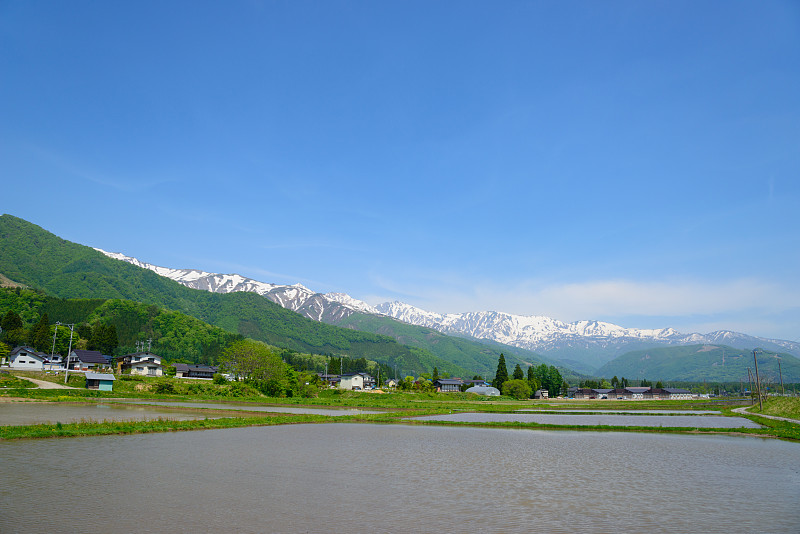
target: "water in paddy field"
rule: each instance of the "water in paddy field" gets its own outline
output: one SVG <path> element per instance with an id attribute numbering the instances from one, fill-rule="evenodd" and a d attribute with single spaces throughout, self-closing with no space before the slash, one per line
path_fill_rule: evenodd
<path id="1" fill-rule="evenodd" d="M 0 532 L 418 532 L 470 530 L 485 532 L 597 532 L 643 530 L 650 532 L 797 532 L 800 516 L 800 444 L 750 437 L 459 428 L 361 424 L 305 424 L 174 433 L 0 442 Z"/>

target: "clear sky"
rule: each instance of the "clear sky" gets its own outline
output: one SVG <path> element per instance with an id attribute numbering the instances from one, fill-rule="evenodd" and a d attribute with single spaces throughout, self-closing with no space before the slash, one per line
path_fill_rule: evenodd
<path id="1" fill-rule="evenodd" d="M 493 310 L 571 320 L 595 319 L 638 328 L 672 327 L 687 333 L 726 329 L 798 341 L 800 332 L 800 3 L 794 1 L 361 1 L 1 1 L 0 6 L 0 211 L 27 219 L 68 240 L 126 254 L 162 266 L 241 274 L 267 282 L 304 285 L 319 292 L 341 291 L 371 303 L 397 299 L 438 313 Z"/>

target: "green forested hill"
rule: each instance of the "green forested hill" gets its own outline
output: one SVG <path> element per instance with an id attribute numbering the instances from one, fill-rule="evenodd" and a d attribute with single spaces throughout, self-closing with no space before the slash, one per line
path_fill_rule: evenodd
<path id="1" fill-rule="evenodd" d="M 124 299 L 177 311 L 222 328 L 228 332 L 248 337 L 293 350 L 323 354 L 345 355 L 351 358 L 366 358 L 399 367 L 400 372 L 417 374 L 431 370 L 435 365 L 442 372 L 466 376 L 470 371 L 421 349 L 404 346 L 389 337 L 324 324 L 305 318 L 258 295 L 250 293 L 220 294 L 191 289 L 148 270 L 109 258 L 91 248 L 66 241 L 25 220 L 3 214 L 0 218 L 0 273 L 12 281 L 63 299 Z"/>
<path id="2" fill-rule="evenodd" d="M 620 356 L 601 367 L 598 373 L 601 377 L 623 376 L 633 379 L 645 378 L 651 380 L 696 381 L 737 382 L 741 379 L 747 382 L 747 367 L 754 368 L 753 352 L 727 346 L 709 345 L 683 346 L 654 348 L 629 352 Z M 762 379 L 778 383 L 779 379 L 778 358 L 781 358 L 781 368 L 784 382 L 800 382 L 800 359 L 788 354 L 764 353 L 758 352 L 759 373 Z"/>

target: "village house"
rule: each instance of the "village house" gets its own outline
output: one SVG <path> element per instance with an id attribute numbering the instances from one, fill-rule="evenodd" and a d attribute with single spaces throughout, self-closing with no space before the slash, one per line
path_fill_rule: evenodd
<path id="1" fill-rule="evenodd" d="M 75 349 L 70 354 L 67 363 L 68 370 L 83 371 L 87 371 L 102 368 L 110 367 L 110 358 L 102 355 L 100 351 L 96 351 Z"/>
<path id="2" fill-rule="evenodd" d="M 376 384 L 374 377 L 364 372 L 358 373 L 348 373 L 341 375 L 338 387 L 339 389 L 356 390 L 373 389 Z"/>
<path id="3" fill-rule="evenodd" d="M 460 392 L 463 381 L 459 378 L 440 378 L 433 381 L 433 385 L 436 389 L 437 392 Z"/>
<path id="4" fill-rule="evenodd" d="M 331 374 L 317 373 L 317 375 L 321 381 L 327 384 L 332 387 L 337 387 L 341 379 L 339 375 Z"/>
<path id="5" fill-rule="evenodd" d="M 173 365 L 176 369 L 176 378 L 210 379 L 212 379 L 214 374 L 219 373 L 219 368 L 216 366 L 201 365 L 177 363 Z"/>
<path id="6" fill-rule="evenodd" d="M 118 363 L 118 372 L 128 374 L 146 376 L 163 376 L 163 367 L 161 357 L 149 352 L 139 352 L 124 356 Z"/>
<path id="7" fill-rule="evenodd" d="M 49 365 L 49 357 L 43 353 L 35 351 L 29 347 L 21 346 L 13 349 L 8 355 L 8 364 L 11 369 L 24 370 L 35 370 L 39 371 L 44 370 L 46 365 Z"/>
<path id="8" fill-rule="evenodd" d="M 359 373 L 342 374 L 338 385 L 339 389 L 352 390 L 364 390 L 364 377 Z"/>
<path id="9" fill-rule="evenodd" d="M 399 381 L 394 378 L 390 378 L 384 381 L 384 387 L 389 388 L 395 388 L 399 385 Z"/>

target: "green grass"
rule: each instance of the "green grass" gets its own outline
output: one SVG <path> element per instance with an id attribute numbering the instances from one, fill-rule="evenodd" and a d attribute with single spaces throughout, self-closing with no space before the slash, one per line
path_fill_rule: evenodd
<path id="1" fill-rule="evenodd" d="M 763 403 L 763 411 L 759 412 L 759 407 L 756 405 L 748 410 L 750 413 L 761 413 L 774 416 L 796 419 L 800 420 L 800 398 L 792 397 L 768 397 Z"/>
<path id="2" fill-rule="evenodd" d="M 37 385 L 27 380 L 21 379 L 13 375 L 7 374 L 9 375 L 4 374 L 0 376 L 0 388 L 5 389 L 28 389 L 37 388 Z"/>
<path id="3" fill-rule="evenodd" d="M 723 416 L 742 416 L 731 411 L 733 407 L 750 404 L 746 399 L 731 400 L 621 401 L 581 401 L 562 399 L 534 401 L 520 401 L 504 397 L 485 397 L 463 393 L 414 393 L 394 392 L 386 394 L 321 389 L 317 398 L 282 398 L 266 397 L 257 393 L 244 397 L 231 395 L 226 386 L 207 381 L 187 381 L 165 378 L 143 378 L 130 380 L 116 380 L 114 392 L 79 389 L 14 389 L 0 390 L 0 396 L 55 402 L 112 402 L 116 398 L 187 401 L 198 402 L 208 401 L 337 408 L 355 408 L 379 410 L 383 413 L 342 416 L 236 413 L 223 410 L 202 408 L 195 410 L 199 417 L 212 416 L 222 418 L 187 421 L 160 420 L 117 422 L 84 422 L 58 425 L 31 425 L 15 427 L 0 427 L 0 439 L 38 438 L 176 431 L 319 422 L 341 423 L 345 422 L 531 429 L 624 432 L 722 434 L 752 435 L 800 441 L 800 425 L 766 419 L 750 412 L 746 417 L 762 425 L 762 429 L 713 429 L 682 427 L 623 427 L 600 425 L 561 425 L 515 422 L 486 423 L 407 420 L 412 417 L 460 412 L 511 413 L 521 410 L 557 410 L 563 413 L 603 413 L 608 410 L 719 410 Z M 774 398 L 765 403 L 765 413 L 799 418 L 800 399 Z M 170 382 L 175 389 L 170 394 L 155 386 Z M 83 376 L 70 376 L 70 384 L 82 386 Z M 63 377 L 41 374 L 51 381 L 63 381 Z"/>
<path id="4" fill-rule="evenodd" d="M 26 439 L 112 435 L 199 430 L 306 423 L 326 422 L 330 417 L 313 415 L 271 414 L 259 416 L 236 417 L 179 421 L 162 418 L 144 421 L 104 421 L 100 422 L 86 421 L 64 424 L 60 423 L 14 426 L 0 426 L 0 439 Z"/>

